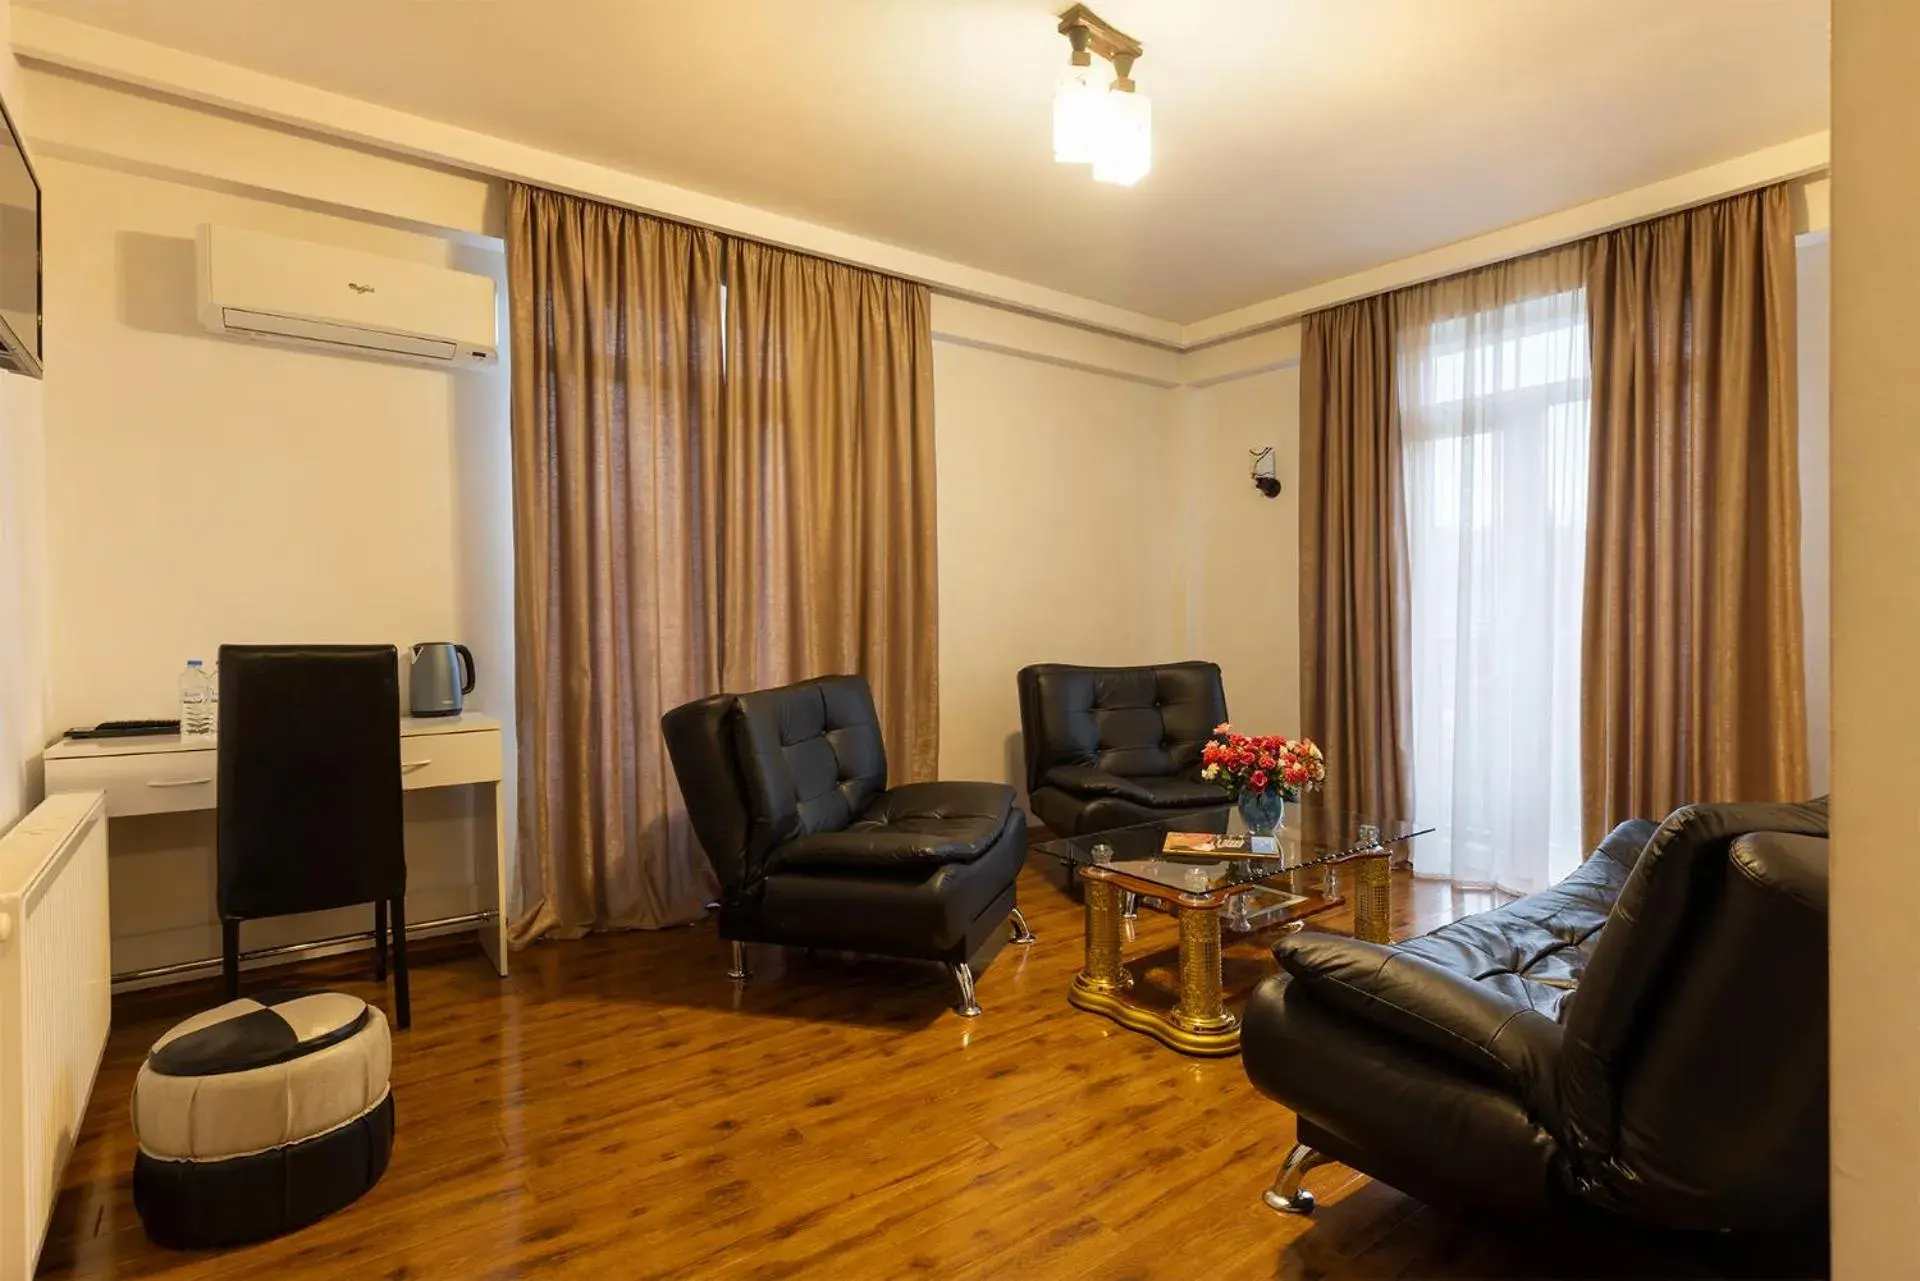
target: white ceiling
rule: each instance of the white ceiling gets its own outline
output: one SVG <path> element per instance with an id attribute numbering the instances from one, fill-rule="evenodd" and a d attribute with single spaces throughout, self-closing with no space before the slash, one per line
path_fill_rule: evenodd
<path id="1" fill-rule="evenodd" d="M 1097 11 L 1146 45 L 1134 77 L 1154 102 L 1155 171 L 1133 189 L 1105 186 L 1050 159 L 1050 101 L 1067 44 L 1054 30 L 1062 0 L 58 0 L 14 0 L 17 4 L 806 219 L 1172 321 L 1188 322 L 1827 128 L 1827 0 L 1100 0 Z"/>

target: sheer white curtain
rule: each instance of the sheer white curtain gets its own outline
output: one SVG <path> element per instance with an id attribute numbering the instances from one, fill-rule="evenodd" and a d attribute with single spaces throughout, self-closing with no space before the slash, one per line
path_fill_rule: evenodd
<path id="1" fill-rule="evenodd" d="M 1573 869 L 1581 860 L 1580 721 L 1581 623 L 1588 487 L 1589 349 L 1581 253 L 1568 248 L 1397 294 L 1395 318 L 1409 547 L 1413 814 L 1437 831 L 1415 843 L 1415 872 L 1523 893 L 1543 888 Z"/>

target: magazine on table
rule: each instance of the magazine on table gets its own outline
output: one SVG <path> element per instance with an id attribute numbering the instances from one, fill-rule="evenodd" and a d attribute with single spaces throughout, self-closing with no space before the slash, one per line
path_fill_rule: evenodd
<path id="1" fill-rule="evenodd" d="M 1282 856 L 1277 839 L 1270 836 L 1251 836 L 1244 834 L 1224 834 L 1169 832 L 1163 839 L 1162 852 L 1168 854 L 1225 854 L 1241 858 L 1265 858 L 1278 859 Z"/>

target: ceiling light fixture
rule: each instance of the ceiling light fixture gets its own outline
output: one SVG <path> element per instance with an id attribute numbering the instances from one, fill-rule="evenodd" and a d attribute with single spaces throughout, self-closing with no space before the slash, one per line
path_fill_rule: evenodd
<path id="1" fill-rule="evenodd" d="M 1060 16 L 1059 31 L 1068 37 L 1072 51 L 1069 65 L 1056 90 L 1053 116 L 1055 161 L 1092 165 L 1095 180 L 1130 186 L 1151 170 L 1151 103 L 1137 91 L 1130 71 L 1144 50 L 1140 43 L 1114 28 L 1082 4 L 1075 4 Z M 1112 65 L 1112 81 L 1103 86 L 1104 75 L 1093 68 L 1095 54 Z"/>

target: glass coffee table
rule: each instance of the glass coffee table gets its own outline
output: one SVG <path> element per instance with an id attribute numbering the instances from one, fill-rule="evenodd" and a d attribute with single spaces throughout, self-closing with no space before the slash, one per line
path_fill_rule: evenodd
<path id="1" fill-rule="evenodd" d="M 1031 852 L 1059 861 L 1084 888 L 1086 957 L 1069 993 L 1070 1003 L 1152 1036 L 1178 1051 L 1196 1055 L 1223 1055 L 1238 1052 L 1240 1019 L 1229 1007 L 1223 980 L 1223 927 L 1251 943 L 1348 902 L 1339 885 L 1342 872 L 1351 881 L 1356 938 L 1390 942 L 1389 861 L 1394 852 L 1428 830 L 1406 821 L 1346 814 L 1306 803 L 1288 804 L 1283 827 L 1271 838 L 1249 838 L 1236 808 L 1226 806 L 1162 818 L 1149 823 L 1033 844 Z M 1177 914 L 1180 930 L 1175 983 L 1159 983 L 1158 955 L 1134 962 L 1122 961 L 1122 926 L 1139 897 L 1160 900 Z M 1183 834 L 1178 842 L 1200 848 L 1167 851 L 1169 834 Z"/>

